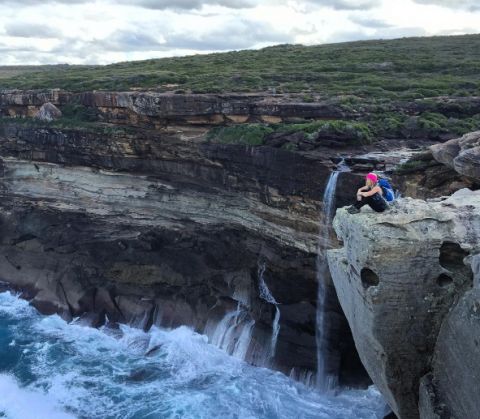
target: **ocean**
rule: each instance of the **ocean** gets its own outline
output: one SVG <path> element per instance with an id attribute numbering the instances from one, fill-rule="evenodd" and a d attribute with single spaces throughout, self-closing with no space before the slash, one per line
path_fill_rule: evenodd
<path id="1" fill-rule="evenodd" d="M 256 418 L 375 419 L 384 417 L 385 405 L 383 398 L 373 386 L 366 390 L 344 390 L 322 394 L 317 389 L 308 387 L 280 373 L 264 368 L 254 367 L 226 353 L 208 342 L 207 338 L 184 326 L 171 330 L 153 328 L 148 333 L 122 324 L 118 328 L 104 327 L 96 329 L 83 324 L 78 320 L 68 323 L 58 316 L 45 316 L 40 314 L 24 300 L 9 292 L 2 292 L 0 296 L 0 418 L 22 419 L 105 418 L 139 419 L 170 418 L 203 419 L 218 418 L 252 419 Z"/>

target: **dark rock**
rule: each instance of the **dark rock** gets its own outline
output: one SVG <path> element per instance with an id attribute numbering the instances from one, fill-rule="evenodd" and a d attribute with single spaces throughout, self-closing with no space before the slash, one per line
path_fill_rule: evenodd
<path id="1" fill-rule="evenodd" d="M 6 124 L 0 130 L 0 162 L 3 169 L 0 181 L 0 252 L 0 276 L 19 288 L 34 289 L 36 306 L 48 313 L 58 312 L 69 318 L 87 315 L 84 320 L 95 326 L 125 322 L 147 330 L 153 325 L 168 327 L 187 325 L 204 334 L 209 324 L 217 324 L 225 314 L 242 304 L 256 323 L 248 361 L 265 366 L 265 342 L 270 342 L 274 310 L 259 296 L 258 279 L 259 261 L 265 261 L 265 278 L 272 293 L 281 305 L 280 331 L 275 359 L 268 363 L 289 374 L 292 369 L 313 376 L 316 367 L 315 320 L 316 293 L 315 262 L 322 194 L 332 166 L 330 159 L 316 158 L 269 147 L 254 148 L 241 145 L 208 144 L 202 141 L 181 139 L 176 131 L 106 134 L 97 134 L 73 130 L 38 129 Z M 332 328 L 345 339 L 336 360 L 343 366 L 342 379 L 347 383 L 351 374 L 356 380 L 360 370 L 345 361 L 355 350 L 347 325 L 339 321 L 341 311 L 338 306 L 332 312 Z M 341 182 L 347 190 L 356 177 L 348 175 Z"/>

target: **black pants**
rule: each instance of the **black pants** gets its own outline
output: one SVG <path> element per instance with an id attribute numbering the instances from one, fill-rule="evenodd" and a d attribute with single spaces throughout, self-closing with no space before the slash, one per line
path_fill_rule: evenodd
<path id="1" fill-rule="evenodd" d="M 374 211 L 379 212 L 384 212 L 387 208 L 387 203 L 379 193 L 374 193 L 376 194 L 366 197 L 361 196 L 361 201 L 357 201 L 357 202 L 353 204 L 357 209 L 359 209 L 365 205 L 369 205 Z"/>

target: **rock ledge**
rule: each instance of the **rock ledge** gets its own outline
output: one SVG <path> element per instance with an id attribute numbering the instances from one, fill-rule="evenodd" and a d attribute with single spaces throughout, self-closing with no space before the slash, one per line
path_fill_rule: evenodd
<path id="1" fill-rule="evenodd" d="M 447 199 L 425 201 L 406 198 L 396 202 L 390 211 L 380 215 L 365 208 L 360 214 L 350 215 L 343 209 L 338 210 L 333 226 L 345 247 L 328 251 L 329 265 L 340 302 L 350 324 L 359 354 L 368 372 L 396 414 L 401 418 L 419 418 L 419 399 L 428 401 L 421 417 L 435 417 L 438 399 L 443 405 L 443 411 L 448 411 L 455 417 L 475 417 L 474 408 L 478 408 L 474 384 L 463 393 L 448 385 L 455 386 L 459 376 L 466 384 L 474 382 L 480 371 L 480 361 L 473 351 L 466 353 L 465 348 L 472 348 L 480 339 L 480 329 L 475 312 L 467 319 L 461 314 L 469 311 L 479 289 L 473 289 L 473 273 L 470 265 L 480 251 L 480 192 L 462 189 Z M 429 373 L 433 375 L 429 389 L 435 393 L 435 401 L 424 394 L 419 395 L 420 380 Z M 459 359 L 469 359 L 465 365 L 457 365 Z M 464 333 L 467 326 L 474 334 Z M 473 340 L 471 344 L 458 339 Z"/>

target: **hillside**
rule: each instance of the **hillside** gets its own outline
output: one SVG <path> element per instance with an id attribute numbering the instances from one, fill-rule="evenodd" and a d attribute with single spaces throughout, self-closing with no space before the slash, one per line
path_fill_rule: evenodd
<path id="1" fill-rule="evenodd" d="M 251 50 L 121 63 L 104 66 L 68 66 L 64 65 L 35 67 L 0 67 L 0 88 L 33 89 L 59 88 L 71 91 L 150 89 L 165 91 L 204 93 L 275 91 L 279 93 L 304 93 L 306 102 L 316 100 L 316 95 L 326 96 L 349 95 L 381 99 L 411 99 L 443 95 L 466 96 L 480 95 L 480 35 L 364 41 L 313 46 L 281 45 L 258 50 Z"/>

